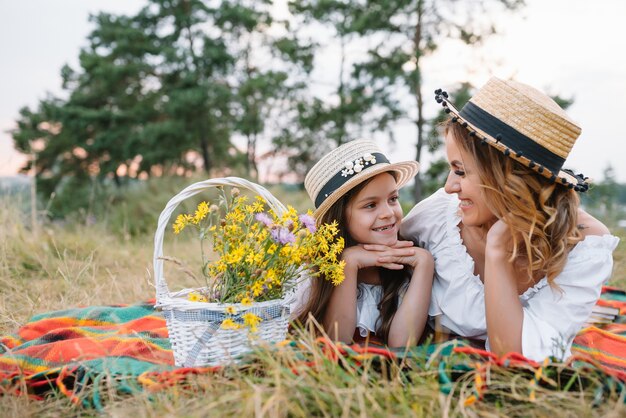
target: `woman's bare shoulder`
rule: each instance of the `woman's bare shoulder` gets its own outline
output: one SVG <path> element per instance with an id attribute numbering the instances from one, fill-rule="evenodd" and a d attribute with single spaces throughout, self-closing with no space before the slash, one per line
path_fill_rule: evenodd
<path id="1" fill-rule="evenodd" d="M 578 209 L 578 221 L 577 225 L 581 232 L 585 237 L 591 235 L 596 235 L 600 236 L 605 235 L 610 233 L 609 229 L 600 221 L 588 213 L 581 209 Z"/>

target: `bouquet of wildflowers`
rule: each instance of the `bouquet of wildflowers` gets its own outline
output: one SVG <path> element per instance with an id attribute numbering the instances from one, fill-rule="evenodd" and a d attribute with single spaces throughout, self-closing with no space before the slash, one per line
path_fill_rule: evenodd
<path id="1" fill-rule="evenodd" d="M 203 259 L 202 271 L 207 283 L 206 289 L 190 293 L 189 300 L 204 302 L 239 303 L 250 307 L 253 303 L 282 298 L 285 292 L 294 287 L 303 270 L 308 270 L 311 276 L 321 275 L 338 286 L 344 279 L 344 262 L 338 259 L 345 245 L 343 238 L 337 237 L 338 229 L 336 223 L 316 227 L 315 221 L 311 214 L 299 214 L 291 207 L 280 217 L 268 209 L 264 199 L 257 195 L 251 202 L 234 187 L 229 197 L 220 186 L 221 194 L 217 204 L 201 201 L 194 214 L 180 214 L 172 226 L 176 234 L 190 227 L 196 230 L 200 239 Z M 252 314 L 246 314 L 245 324 L 254 330 L 261 319 Z M 208 240 L 218 259 L 211 262 L 207 257 L 206 244 Z M 238 324 L 227 319 L 222 323 L 222 328 L 237 328 Z M 235 315 L 235 307 L 228 307 L 227 312 Z"/>

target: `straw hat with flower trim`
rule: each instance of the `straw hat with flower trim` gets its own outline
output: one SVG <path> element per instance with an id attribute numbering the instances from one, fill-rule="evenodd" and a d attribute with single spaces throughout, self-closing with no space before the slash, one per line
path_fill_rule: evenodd
<path id="1" fill-rule="evenodd" d="M 509 80 L 505 81 L 494 77 L 489 80 L 469 101 L 460 111 L 448 100 L 448 94 L 440 89 L 435 91 L 435 98 L 451 116 L 452 121 L 460 124 L 469 131 L 470 137 L 496 148 L 507 156 L 534 170 L 541 175 L 557 183 L 580 192 L 586 192 L 589 186 L 588 178 L 562 168 L 566 158 L 581 132 L 581 128 L 571 120 L 559 105 L 546 95 L 527 85 Z"/>
<path id="2" fill-rule="evenodd" d="M 361 139 L 348 142 L 333 150 L 316 163 L 306 175 L 304 185 L 315 206 L 314 216 L 317 221 L 344 195 L 353 188 L 366 180 L 384 172 L 392 172 L 396 173 L 397 188 L 402 187 L 417 174 L 420 165 L 415 161 L 407 161 L 396 163 L 390 163 L 379 147 L 374 141 Z"/>

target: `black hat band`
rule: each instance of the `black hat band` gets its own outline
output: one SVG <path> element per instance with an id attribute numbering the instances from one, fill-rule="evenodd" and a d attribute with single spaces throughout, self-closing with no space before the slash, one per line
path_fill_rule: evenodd
<path id="1" fill-rule="evenodd" d="M 336 190 L 357 174 L 366 170 L 376 165 L 383 163 L 389 163 L 389 161 L 382 153 L 371 153 L 372 159 L 368 161 L 363 161 L 362 168 L 357 171 L 353 167 L 351 168 L 346 167 L 337 173 L 322 187 L 315 200 L 315 209 L 319 208 L 324 201 Z M 361 157 L 356 160 L 363 159 L 363 157 Z M 354 162 L 351 162 L 354 166 Z"/>
<path id="2" fill-rule="evenodd" d="M 559 173 L 565 161 L 565 158 L 560 157 L 510 126 L 500 120 L 478 106 L 471 102 L 467 102 L 458 115 L 477 128 L 486 133 L 499 142 L 515 151 L 518 155 L 522 153 L 524 157 L 537 164 L 541 165 L 555 174 Z"/>

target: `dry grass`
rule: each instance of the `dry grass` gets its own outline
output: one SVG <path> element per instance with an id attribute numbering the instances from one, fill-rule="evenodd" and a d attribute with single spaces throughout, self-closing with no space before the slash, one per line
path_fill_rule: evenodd
<path id="1" fill-rule="evenodd" d="M 564 417 L 595 416 L 625 416 L 624 395 L 602 387 L 604 382 L 592 372 L 577 379 L 569 391 L 563 390 L 567 381 L 557 383 L 552 387 L 538 388 L 534 402 L 529 396 L 530 375 L 492 367 L 486 372 L 488 386 L 482 400 L 470 406 L 464 406 L 474 389 L 474 373 L 469 373 L 454 384 L 449 395 L 441 393 L 437 368 L 415 358 L 405 365 L 391 364 L 382 365 L 367 359 L 361 368 L 341 367 L 327 360 L 309 336 L 303 336 L 304 341 L 312 347 L 310 356 L 316 363 L 315 369 L 301 367 L 301 360 L 293 350 L 285 349 L 278 352 L 262 350 L 254 354 L 247 366 L 227 368 L 218 373 L 191 378 L 187 384 L 154 393 L 124 396 L 105 386 L 101 388 L 105 416 L 120 417 L 203 416 L 381 416 L 541 416 Z M 110 233 L 101 225 L 45 225 L 36 233 L 27 228 L 18 210 L 9 204 L 1 204 L 0 212 L 0 334 L 13 332 L 36 313 L 84 305 L 136 302 L 154 297 L 152 278 L 152 236 L 120 237 Z M 72 405 L 66 398 L 53 396 L 44 401 L 34 401 L 24 397 L 0 396 L 0 416 L 93 416 L 97 412 Z M 199 263 L 197 243 L 167 236 L 165 254 L 176 256 L 188 255 L 188 264 Z M 611 284 L 626 287 L 626 241 L 622 241 L 615 255 L 615 279 Z M 168 276 L 176 279 L 170 287 L 197 286 L 171 265 Z"/>
<path id="2" fill-rule="evenodd" d="M 87 227 L 82 225 L 64 227 L 44 226 L 35 234 L 20 222 L 14 222 L 19 217 L 5 208 L 0 211 L 0 223 L 4 226 L 0 231 L 0 310 L 0 332 L 6 333 L 13 330 L 36 313 L 76 306 L 140 301 L 155 297 L 151 281 L 151 263 L 153 247 L 149 236 L 121 241 L 98 226 Z M 166 251 L 192 253 L 190 241 L 175 241 L 166 245 Z"/>

